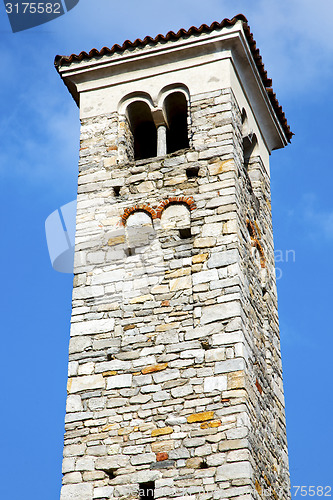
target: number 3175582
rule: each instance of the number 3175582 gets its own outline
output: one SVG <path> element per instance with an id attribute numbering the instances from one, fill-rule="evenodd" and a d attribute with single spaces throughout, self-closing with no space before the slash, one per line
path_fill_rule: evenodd
<path id="1" fill-rule="evenodd" d="M 319 497 L 322 496 L 327 497 L 331 497 L 332 495 L 332 487 L 330 486 L 293 486 L 294 490 L 295 488 L 294 494 L 295 498 L 298 494 L 301 496 L 310 496 L 314 497 L 315 496 Z"/>
<path id="2" fill-rule="evenodd" d="M 61 3 L 41 3 L 27 2 L 25 3 L 6 3 L 6 10 L 7 14 L 38 14 L 46 14 L 44 13 L 51 14 L 61 14 Z"/>

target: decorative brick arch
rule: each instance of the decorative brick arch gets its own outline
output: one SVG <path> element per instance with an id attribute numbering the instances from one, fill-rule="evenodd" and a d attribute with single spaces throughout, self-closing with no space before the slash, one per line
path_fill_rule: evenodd
<path id="1" fill-rule="evenodd" d="M 135 205 L 129 208 L 125 209 L 123 214 L 121 217 L 121 222 L 124 227 L 126 224 L 126 222 L 130 215 L 131 215 L 136 212 L 143 212 L 150 216 L 153 219 L 151 220 L 156 219 L 156 212 L 152 207 L 147 204 L 138 204 L 140 205 Z"/>
<path id="2" fill-rule="evenodd" d="M 156 216 L 157 218 L 161 218 L 162 213 L 169 205 L 174 204 L 184 204 L 188 207 L 190 211 L 193 211 L 196 207 L 195 203 L 192 197 L 176 196 L 172 197 L 170 197 L 165 200 L 161 202 L 156 211 Z"/>

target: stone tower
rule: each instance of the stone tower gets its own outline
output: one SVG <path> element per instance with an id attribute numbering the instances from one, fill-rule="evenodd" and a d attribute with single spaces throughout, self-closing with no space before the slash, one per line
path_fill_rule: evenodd
<path id="1" fill-rule="evenodd" d="M 81 110 L 81 132 L 72 320 L 69 353 L 69 376 L 61 500 L 152 499 L 290 499 L 287 449 L 271 216 L 269 156 L 272 150 L 284 147 L 293 136 L 272 88 L 246 19 L 240 14 L 233 19 L 145 39 L 57 59 L 54 64 Z"/>

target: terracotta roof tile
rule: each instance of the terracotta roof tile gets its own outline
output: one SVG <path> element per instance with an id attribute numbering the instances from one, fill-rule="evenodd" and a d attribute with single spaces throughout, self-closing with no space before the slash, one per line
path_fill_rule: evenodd
<path id="1" fill-rule="evenodd" d="M 203 23 L 199 28 L 192 26 L 187 30 L 181 29 L 176 33 L 170 31 L 165 35 L 158 34 L 155 38 L 147 36 L 142 40 L 138 38 L 133 42 L 126 40 L 121 46 L 116 44 L 109 48 L 104 46 L 101 50 L 93 49 L 88 53 L 84 51 L 79 54 L 73 54 L 69 56 L 64 56 L 56 55 L 54 63 L 58 71 L 61 66 L 67 66 L 74 62 L 78 62 L 91 59 L 122 52 L 127 49 L 131 49 L 143 47 L 147 45 L 155 45 L 160 42 L 166 42 L 204 33 L 209 33 L 227 26 L 232 26 L 238 21 L 242 21 L 244 32 L 258 70 L 274 110 L 281 124 L 289 143 L 294 134 L 291 131 L 283 111 L 272 88 L 272 80 L 268 77 L 258 48 L 257 47 L 246 18 L 243 14 L 239 14 L 230 19 L 225 19 L 220 22 L 214 22 L 209 26 Z"/>

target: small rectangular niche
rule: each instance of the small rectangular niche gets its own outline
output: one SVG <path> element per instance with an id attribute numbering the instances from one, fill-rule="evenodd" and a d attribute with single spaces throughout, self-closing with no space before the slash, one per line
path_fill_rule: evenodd
<path id="1" fill-rule="evenodd" d="M 198 176 L 199 170 L 199 166 L 192 166 L 194 167 L 190 167 L 186 168 L 186 175 L 188 179 L 190 179 L 197 178 Z"/>
<path id="2" fill-rule="evenodd" d="M 179 235 L 181 239 L 187 239 L 191 238 L 192 234 L 191 233 L 191 228 L 181 228 L 183 229 L 179 229 Z"/>
<path id="3" fill-rule="evenodd" d="M 150 481 L 150 482 L 140 483 L 139 486 L 139 499 L 142 500 L 154 500 L 155 481 Z"/>

